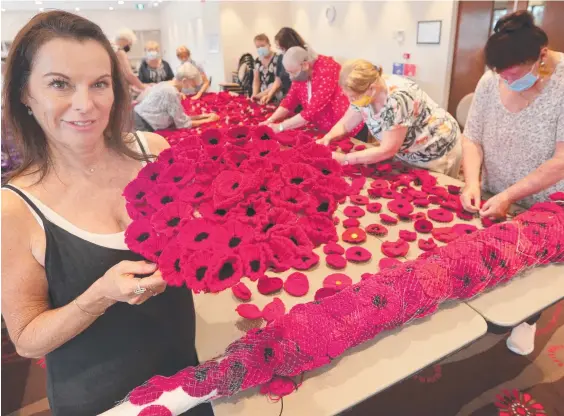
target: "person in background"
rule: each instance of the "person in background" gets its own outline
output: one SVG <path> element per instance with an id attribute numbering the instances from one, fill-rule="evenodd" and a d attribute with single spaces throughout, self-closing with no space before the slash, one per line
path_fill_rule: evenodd
<path id="1" fill-rule="evenodd" d="M 128 250 L 123 233 L 131 222 L 123 196 L 124 189 L 143 167 L 169 145 L 161 136 L 149 133 L 128 134 L 126 130 L 130 117 L 130 99 L 115 52 L 100 27 L 79 16 L 57 10 L 35 15 L 16 35 L 8 55 L 3 98 L 3 122 L 8 124 L 21 151 L 22 163 L 8 178 L 9 182 L 2 190 L 2 315 L 17 352 L 25 358 L 46 357 L 49 409 L 53 416 L 93 416 L 107 411 L 131 391 L 154 375 L 172 376 L 186 367 L 199 364 L 195 347 L 195 314 L 191 292 L 185 288 L 168 287 L 156 265 Z M 189 416 L 213 416 L 211 405 L 207 404 L 188 411 Z"/>
<path id="2" fill-rule="evenodd" d="M 329 131 L 343 116 L 349 105 L 348 100 L 339 85 L 339 77 L 340 65 L 330 57 L 316 54 L 301 47 L 293 47 L 287 50 L 283 58 L 283 64 L 293 82 L 288 94 L 274 113 L 263 124 L 269 125 L 276 131 L 281 131 L 295 129 L 311 123 L 318 129 L 324 132 Z M 287 118 L 292 113 L 290 109 L 296 108 L 300 103 L 304 109 L 293 117 Z M 352 126 L 351 135 L 355 135 L 364 128 L 360 121 L 358 126 Z"/>
<path id="3" fill-rule="evenodd" d="M 397 75 L 383 76 L 382 69 L 365 60 L 360 59 L 347 62 L 343 67 L 340 76 L 340 83 L 351 104 L 345 115 L 319 142 L 326 145 L 332 140 L 347 134 L 364 119 L 373 136 L 380 142 L 380 146 L 349 154 L 334 153 L 334 158 L 343 164 L 367 164 L 379 162 L 394 157 L 414 166 L 442 173 L 457 178 L 459 173 L 462 160 L 462 148 L 460 130 L 456 120 L 445 110 L 441 108 L 413 81 Z"/>
<path id="4" fill-rule="evenodd" d="M 526 208 L 537 202 L 545 201 L 551 193 L 564 190 L 564 54 L 548 49 L 548 38 L 545 32 L 534 24 L 533 16 L 524 10 L 503 17 L 498 21 L 485 47 L 485 60 L 489 69 L 479 81 L 465 127 L 463 139 L 465 187 L 461 198 L 463 206 L 469 211 L 478 213 L 483 217 L 505 217 L 511 204 L 516 203 Z M 537 315 L 513 329 L 507 341 L 508 348 L 517 354 L 526 355 L 534 350 Z M 494 195 L 480 208 L 482 190 Z"/>
<path id="5" fill-rule="evenodd" d="M 170 128 L 184 128 L 197 127 L 206 123 L 217 121 L 220 118 L 215 114 L 206 114 L 191 116 L 187 116 L 181 103 L 181 92 L 193 89 L 198 85 L 201 80 L 199 70 L 193 65 L 187 62 L 178 68 L 177 73 L 171 81 L 166 81 L 158 84 L 148 89 L 145 93 L 140 96 L 140 103 L 134 107 L 134 126 L 135 130 L 146 131 L 152 131 Z"/>
<path id="6" fill-rule="evenodd" d="M 199 71 L 201 75 L 202 81 L 201 85 L 198 86 L 195 94 L 190 98 L 193 100 L 197 100 L 209 89 L 210 85 L 210 81 L 206 74 L 203 66 L 192 59 L 190 50 L 185 46 L 180 46 L 176 51 L 176 55 L 179 60 L 182 64 L 186 63 L 190 63 L 196 67 Z"/>
<path id="7" fill-rule="evenodd" d="M 269 39 L 265 34 L 260 34 L 254 37 L 255 46 L 257 49 L 258 57 L 255 61 L 254 69 L 253 90 L 252 99 L 258 100 L 260 104 L 266 104 L 272 101 L 277 104 L 282 98 L 281 81 L 277 74 L 281 65 L 281 56 L 272 51 Z"/>
<path id="8" fill-rule="evenodd" d="M 164 81 L 168 81 L 174 78 L 174 74 L 169 64 L 161 58 L 159 44 L 154 41 L 148 41 L 145 46 L 145 56 L 139 68 L 139 72 L 138 76 L 140 81 L 145 84 L 155 84 Z"/>
<path id="9" fill-rule="evenodd" d="M 135 33 L 130 29 L 124 28 L 119 31 L 115 38 L 115 51 L 117 55 L 122 73 L 129 85 L 137 90 L 138 93 L 144 90 L 146 87 L 138 78 L 133 71 L 127 55 L 131 48 L 131 47 L 137 40 Z"/>
<path id="10" fill-rule="evenodd" d="M 275 36 L 275 44 L 281 55 L 284 55 L 286 51 L 292 47 L 300 47 L 308 50 L 308 47 L 302 37 L 293 29 L 288 27 L 283 27 Z M 276 76 L 282 81 L 281 89 L 284 97 L 289 92 L 291 85 L 290 75 L 287 73 L 282 64 L 278 65 Z"/>

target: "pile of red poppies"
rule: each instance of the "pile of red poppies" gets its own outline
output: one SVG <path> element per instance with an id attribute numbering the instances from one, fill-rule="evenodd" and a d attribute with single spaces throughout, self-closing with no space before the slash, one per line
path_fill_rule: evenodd
<path id="1" fill-rule="evenodd" d="M 509 222 L 494 225 L 487 230 L 465 235 L 445 246 L 424 254 L 414 261 L 389 265 L 379 273 L 366 276 L 359 283 L 348 286 L 332 295 L 310 303 L 297 305 L 290 312 L 263 328 L 251 330 L 243 337 L 230 345 L 220 359 L 208 361 L 197 367 L 190 367 L 169 378 L 158 376 L 153 378 L 145 385 L 134 390 L 129 397 L 129 403 L 138 406 L 146 406 L 158 399 L 164 392 L 180 388 L 186 393 L 187 402 L 193 403 L 195 397 L 226 396 L 262 384 L 261 391 L 282 396 L 293 391 L 296 385 L 290 378 L 327 364 L 351 348 L 373 338 L 382 331 L 398 327 L 415 318 L 420 318 L 432 313 L 447 299 L 468 298 L 485 289 L 510 279 L 522 271 L 539 264 L 564 263 L 564 208 L 556 203 L 541 203 Z"/>
<path id="2" fill-rule="evenodd" d="M 341 175 L 341 166 L 333 160 L 329 149 L 313 142 L 311 137 L 303 134 L 278 135 L 266 126 L 250 127 L 238 126 L 227 130 L 209 129 L 202 134 L 180 142 L 161 153 L 155 162 L 146 165 L 124 191 L 128 211 L 133 221 L 126 231 L 126 241 L 131 250 L 158 264 L 166 281 L 175 286 L 185 285 L 197 292 L 217 292 L 233 286 L 245 275 L 254 280 L 264 277 L 266 270 L 281 272 L 291 268 L 306 270 L 316 265 L 320 258 L 311 250 L 318 245 L 338 240 L 332 217 L 338 201 L 342 201 L 351 190 Z"/>

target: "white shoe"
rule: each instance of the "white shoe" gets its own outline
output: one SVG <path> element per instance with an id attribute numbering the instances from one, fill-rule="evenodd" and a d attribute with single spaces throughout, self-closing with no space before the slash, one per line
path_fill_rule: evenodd
<path id="1" fill-rule="evenodd" d="M 507 348 L 516 354 L 525 356 L 532 353 L 534 349 L 534 342 L 536 330 L 536 324 L 530 325 L 525 322 L 513 328 L 511 335 L 507 338 L 506 342 Z"/>

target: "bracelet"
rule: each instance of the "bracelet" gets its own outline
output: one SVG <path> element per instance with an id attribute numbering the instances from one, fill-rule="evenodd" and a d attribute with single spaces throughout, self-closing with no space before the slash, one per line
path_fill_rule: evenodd
<path id="1" fill-rule="evenodd" d="M 92 317 L 97 317 L 102 316 L 105 312 L 105 311 L 100 314 L 94 314 L 90 312 L 87 311 L 81 307 L 79 305 L 76 300 L 75 298 L 73 301 L 73 303 L 79 310 L 88 315 Z"/>

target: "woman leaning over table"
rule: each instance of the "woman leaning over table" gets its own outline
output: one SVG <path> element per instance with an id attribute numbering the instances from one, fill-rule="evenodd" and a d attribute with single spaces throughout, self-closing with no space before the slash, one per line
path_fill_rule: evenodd
<path id="1" fill-rule="evenodd" d="M 505 217 L 511 204 L 516 203 L 528 208 L 535 202 L 546 200 L 551 193 L 564 190 L 564 54 L 547 49 L 548 39 L 546 33 L 534 24 L 533 16 L 527 12 L 521 11 L 502 17 L 495 26 L 494 34 L 488 39 L 485 48 L 485 61 L 490 70 L 483 75 L 476 89 L 474 99 L 465 128 L 463 141 L 465 188 L 462 195 L 462 202 L 467 211 L 478 212 L 484 217 Z M 540 315 L 514 328 L 506 343 L 513 352 L 523 355 L 531 353 L 534 348 L 535 323 Z M 495 195 L 480 208 L 481 194 L 482 189 Z"/>
<path id="2" fill-rule="evenodd" d="M 382 75 L 382 69 L 367 61 L 359 59 L 345 63 L 340 73 L 340 85 L 352 104 L 340 121 L 319 142 L 326 145 L 332 140 L 347 135 L 353 127 L 364 121 L 375 138 L 381 142 L 380 146 L 349 154 L 334 153 L 334 158 L 343 164 L 367 164 L 379 162 L 395 156 L 408 164 L 448 175 L 456 178 L 459 174 L 462 154 L 459 126 L 455 120 L 449 113 L 438 106 L 417 84 L 406 78 L 394 75 Z"/>
<path id="3" fill-rule="evenodd" d="M 22 166 L 10 175 L 9 184 L 2 191 L 2 314 L 17 352 L 24 357 L 47 357 L 47 393 L 52 414 L 56 416 L 93 416 L 109 409 L 136 387 L 156 374 L 171 375 L 198 362 L 195 349 L 195 315 L 191 292 L 185 289 L 167 287 L 155 265 L 143 261 L 142 257 L 128 250 L 124 240 L 124 231 L 130 221 L 122 195 L 124 187 L 136 176 L 151 154 L 156 154 L 169 146 L 162 137 L 152 134 L 134 136 L 126 133 L 130 110 L 129 98 L 117 56 L 100 28 L 84 18 L 62 11 L 36 14 L 17 34 L 8 57 L 3 96 L 3 119 L 13 131 L 23 158 Z M 191 416 L 213 415 L 209 404 L 189 412 Z"/>

